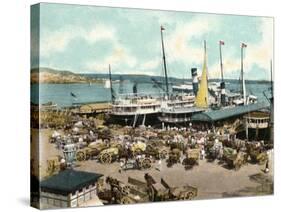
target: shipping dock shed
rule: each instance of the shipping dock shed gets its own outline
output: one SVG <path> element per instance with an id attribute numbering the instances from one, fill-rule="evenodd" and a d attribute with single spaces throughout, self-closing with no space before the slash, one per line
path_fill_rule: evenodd
<path id="1" fill-rule="evenodd" d="M 191 118 L 193 128 L 194 127 L 203 130 L 218 128 L 224 127 L 222 128 L 227 129 L 230 131 L 234 131 L 238 130 L 239 126 L 243 125 L 244 119 L 243 120 L 244 115 L 248 114 L 252 112 L 261 110 L 270 107 L 268 106 L 270 105 L 265 102 L 261 102 L 253 104 L 232 107 L 228 107 L 223 109 L 206 111 L 206 112 L 194 114 Z"/>

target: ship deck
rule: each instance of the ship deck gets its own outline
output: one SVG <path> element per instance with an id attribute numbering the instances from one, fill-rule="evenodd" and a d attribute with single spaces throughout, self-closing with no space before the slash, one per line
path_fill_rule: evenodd
<path id="1" fill-rule="evenodd" d="M 162 113 L 177 114 L 193 113 L 201 112 L 205 111 L 205 109 L 194 107 L 183 107 L 179 108 L 175 108 L 167 109 L 162 109 L 161 111 Z"/>

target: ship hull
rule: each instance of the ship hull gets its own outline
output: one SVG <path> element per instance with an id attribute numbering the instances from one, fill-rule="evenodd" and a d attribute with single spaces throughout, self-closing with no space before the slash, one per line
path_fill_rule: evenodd
<path id="1" fill-rule="evenodd" d="M 129 126 L 136 127 L 142 125 L 149 126 L 155 126 L 161 123 L 159 121 L 157 118 L 159 114 L 157 113 L 151 113 L 149 114 L 138 114 L 137 116 L 133 115 L 125 115 L 127 114 L 122 115 L 118 114 L 110 114 L 110 116 L 108 122 L 114 124 L 118 124 L 124 126 Z"/>
<path id="2" fill-rule="evenodd" d="M 179 125 L 183 126 L 190 123 L 191 119 L 192 113 L 188 114 L 181 114 L 177 116 L 176 117 L 170 114 L 164 113 L 163 115 L 163 113 L 158 116 L 158 118 L 159 122 L 164 123 L 166 125 L 172 126 L 175 125 Z"/>
<path id="3" fill-rule="evenodd" d="M 158 120 L 162 123 L 170 125 L 179 125 L 183 126 L 190 123 L 191 122 L 191 118 L 193 114 L 202 112 L 205 111 L 201 109 L 189 108 L 180 108 L 182 109 L 181 113 L 179 110 L 178 112 L 171 110 L 173 111 L 164 111 L 161 113 L 159 113 Z M 185 109 L 185 113 L 184 111 Z"/>

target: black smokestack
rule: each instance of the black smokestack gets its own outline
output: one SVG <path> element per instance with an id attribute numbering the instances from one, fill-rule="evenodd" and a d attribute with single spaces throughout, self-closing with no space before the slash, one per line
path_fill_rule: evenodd
<path id="1" fill-rule="evenodd" d="M 136 97 L 137 95 L 137 83 L 135 82 L 133 86 L 133 92 Z"/>
<path id="2" fill-rule="evenodd" d="M 194 94 L 197 95 L 198 89 L 198 81 L 197 72 L 197 68 L 191 68 L 192 81 L 193 89 Z"/>
<path id="3" fill-rule="evenodd" d="M 224 106 L 226 105 L 226 101 L 225 88 L 225 82 L 223 82 L 225 81 L 221 82 L 221 105 Z"/>

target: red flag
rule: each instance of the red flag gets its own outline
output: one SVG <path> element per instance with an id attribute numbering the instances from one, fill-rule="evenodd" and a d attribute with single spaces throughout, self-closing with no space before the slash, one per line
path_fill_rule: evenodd
<path id="1" fill-rule="evenodd" d="M 220 40 L 219 43 L 220 45 L 224 45 L 225 44 L 224 41 Z"/>
<path id="2" fill-rule="evenodd" d="M 161 24 L 161 30 L 165 30 L 165 29 Z"/>
<path id="3" fill-rule="evenodd" d="M 244 48 L 246 48 L 248 46 L 244 43 L 242 43 L 241 47 Z"/>

